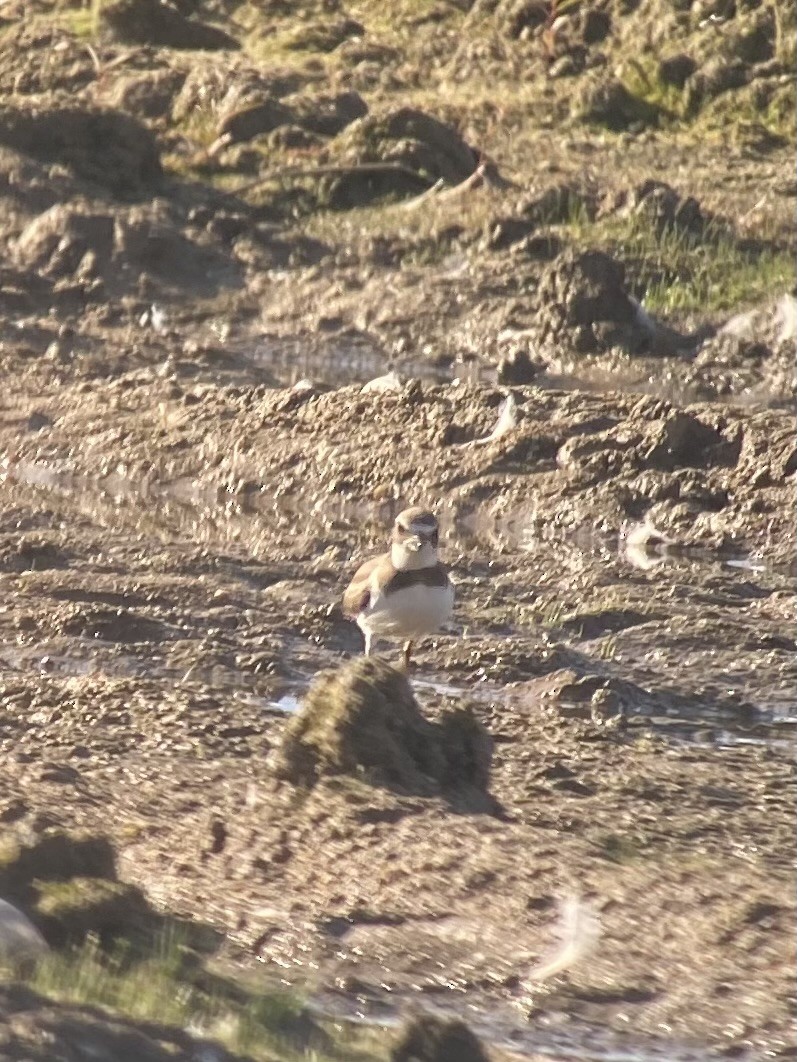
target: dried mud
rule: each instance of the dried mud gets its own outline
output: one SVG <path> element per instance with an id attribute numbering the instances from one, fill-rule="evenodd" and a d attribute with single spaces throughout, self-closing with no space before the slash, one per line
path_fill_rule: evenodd
<path id="1" fill-rule="evenodd" d="M 151 26 L 148 3 L 122 0 L 101 7 L 96 27 L 74 6 L 12 5 L 0 34 L 0 229 L 8 250 L 0 271 L 0 586 L 0 839 L 28 847 L 66 830 L 107 840 L 115 857 L 110 903 L 59 923 L 31 883 L 9 894 L 57 946 L 119 914 L 117 887 L 134 914 L 201 922 L 225 940 L 218 959 L 240 978 L 297 985 L 319 1011 L 391 1024 L 409 1008 L 469 1022 L 491 1050 L 573 1057 L 794 1058 L 794 484 L 794 286 L 780 282 L 753 304 L 651 316 L 638 301 L 669 269 L 603 236 L 629 223 L 757 260 L 793 247 L 791 147 L 775 133 L 784 81 L 769 7 L 592 5 L 553 23 L 532 4 L 399 5 L 393 25 L 368 6 L 166 5 Z M 396 512 L 421 500 L 438 511 L 458 599 L 451 627 L 421 647 L 409 683 L 382 663 L 358 671 L 361 636 L 338 607 L 349 573 L 381 543 Z M 92 1036 L 108 1057 L 196 1057 L 189 1034 L 79 1012 L 14 987 L 0 994 L 3 1058 L 48 1057 L 44 1043 Z M 543 985 L 531 973 L 550 948 L 561 901 L 578 894 L 599 916 L 602 935 L 586 959 Z M 459 1025 L 419 1025 L 394 1052 L 428 1050 L 480 1051 Z M 754 92 L 761 121 L 722 144 L 711 131 Z M 640 40 L 650 92 L 611 68 Z M 706 47 L 716 19 L 725 19 L 721 50 Z M 383 690 L 375 709 L 360 680 Z"/>

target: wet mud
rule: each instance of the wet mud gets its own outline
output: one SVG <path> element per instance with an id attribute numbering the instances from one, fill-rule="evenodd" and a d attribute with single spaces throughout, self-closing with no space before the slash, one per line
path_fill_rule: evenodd
<path id="1" fill-rule="evenodd" d="M 173 919 L 211 931 L 227 977 L 297 989 L 314 1015 L 389 1028 L 394 1060 L 504 1057 L 794 1059 L 795 563 L 795 286 L 781 264 L 794 247 L 792 150 L 778 123 L 790 79 L 769 7 L 706 13 L 599 4 L 555 20 L 522 3 L 403 5 L 391 27 L 370 7 L 201 4 L 155 5 L 126 0 L 87 12 L 69 5 L 13 5 L 0 30 L 0 85 L 11 101 L 0 118 L 0 371 L 0 897 L 20 906 L 54 947 Z M 434 507 L 458 599 L 450 625 L 420 646 L 409 675 L 398 673 L 399 645 L 363 662 L 361 634 L 339 607 L 350 574 L 383 544 L 395 514 L 414 503 Z M 189 1032 L 99 1017 L 16 985 L 0 990 L 10 1058 L 46 1058 L 46 1034 L 92 1036 L 116 1057 L 197 1057 Z M 595 914 L 601 934 L 573 967 L 536 982 L 572 897 Z M 55 851 L 65 830 L 98 858 L 50 876 L 23 853 Z M 611 73 L 640 34 L 648 41 L 639 72 Z M 729 145 L 715 137 L 733 101 L 743 116 Z M 724 256 L 739 276 L 721 293 L 712 259 Z M 652 61 L 664 27 L 685 51 Z M 705 40 L 724 24 L 720 53 Z"/>

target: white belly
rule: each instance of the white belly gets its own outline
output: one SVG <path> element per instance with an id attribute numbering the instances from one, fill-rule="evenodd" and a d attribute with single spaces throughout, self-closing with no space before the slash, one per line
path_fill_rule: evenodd
<path id="1" fill-rule="evenodd" d="M 446 586 L 429 586 L 421 584 L 403 588 L 388 595 L 372 595 L 372 603 L 358 618 L 358 624 L 365 633 L 379 636 L 412 637 L 431 633 L 439 628 L 449 617 L 453 609 L 454 597 L 453 587 L 450 583 Z"/>

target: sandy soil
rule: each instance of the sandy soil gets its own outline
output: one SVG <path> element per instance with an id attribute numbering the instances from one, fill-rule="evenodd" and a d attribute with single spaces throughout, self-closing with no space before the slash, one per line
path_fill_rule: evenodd
<path id="1" fill-rule="evenodd" d="M 243 978 L 278 979 L 306 990 L 319 1010 L 386 1021 L 414 1006 L 466 1018 L 489 1045 L 582 1056 L 794 1058 L 794 938 L 794 298 L 782 276 L 760 298 L 647 316 L 635 301 L 669 276 L 674 243 L 644 254 L 626 226 L 629 215 L 696 238 L 690 255 L 732 253 L 765 264 L 792 247 L 792 149 L 767 125 L 740 124 L 724 146 L 708 121 L 727 122 L 696 20 L 670 30 L 695 60 L 681 125 L 642 110 L 619 132 L 591 124 L 616 58 L 641 34 L 656 55 L 659 8 L 599 6 L 572 16 L 554 44 L 523 4 L 433 5 L 422 19 L 405 4 L 390 27 L 371 8 L 263 14 L 281 50 L 264 58 L 260 23 L 247 5 L 187 4 L 181 16 L 207 49 L 198 68 L 179 19 L 146 43 L 119 2 L 91 29 L 77 7 L 36 5 L 33 19 L 12 8 L 0 37 L 0 81 L 12 95 L 0 123 L 1 228 L 10 252 L 0 268 L 0 586 L 0 839 L 30 844 L 61 829 L 109 838 L 122 876 L 162 912 L 210 925 L 225 939 L 220 959 Z M 363 773 L 325 775 L 309 790 L 278 776 L 279 747 L 311 683 L 361 653 L 360 633 L 340 614 L 340 594 L 358 562 L 381 546 L 396 512 L 420 501 L 437 509 L 458 598 L 452 625 L 421 649 L 410 679 L 420 712 L 434 723 L 458 707 L 470 711 L 492 741 L 488 800 L 477 807 L 457 790 L 385 785 Z M 768 8 L 728 12 L 724 48 L 740 115 L 754 88 L 775 114 L 784 73 L 766 49 Z M 553 945 L 560 902 L 580 895 L 601 922 L 601 936 L 585 960 L 541 986 L 529 974 Z M 0 1006 L 30 1023 L 3 1057 L 18 1058 L 57 1017 L 34 999 L 8 996 Z M 484 87 L 499 67 L 506 79 L 543 46 L 556 52 L 497 107 Z M 328 184 L 260 181 L 266 158 L 276 167 L 328 166 Z M 492 160 L 481 183 L 438 202 L 424 188 L 461 186 L 481 158 Z M 124 1028 L 140 1051 L 167 1051 L 161 1033 Z M 409 104 L 440 119 L 438 125 L 381 116 Z M 289 43 L 294 30 L 316 43 L 296 57 Z M 535 85 L 546 101 L 548 119 L 528 106 Z M 614 36 L 600 39 L 601 11 L 614 19 Z"/>

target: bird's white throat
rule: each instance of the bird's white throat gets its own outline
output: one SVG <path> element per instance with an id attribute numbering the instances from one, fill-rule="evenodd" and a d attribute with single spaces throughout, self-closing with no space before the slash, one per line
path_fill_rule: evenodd
<path id="1" fill-rule="evenodd" d="M 431 543 L 427 542 L 414 549 L 403 542 L 393 542 L 391 546 L 391 560 L 394 567 L 399 570 L 417 570 L 435 566 L 438 562 L 438 549 Z"/>

